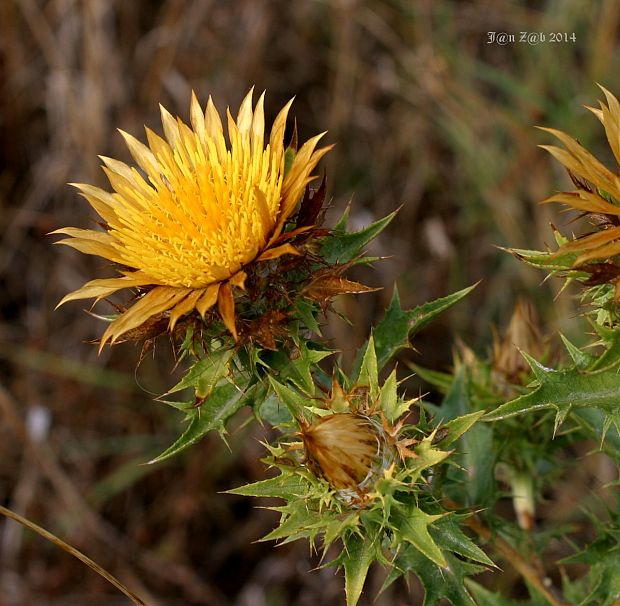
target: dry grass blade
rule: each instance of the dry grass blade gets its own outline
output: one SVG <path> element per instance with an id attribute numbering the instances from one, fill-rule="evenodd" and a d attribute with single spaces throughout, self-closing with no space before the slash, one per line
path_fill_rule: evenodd
<path id="1" fill-rule="evenodd" d="M 10 519 L 35 532 L 47 540 L 53 543 L 85 564 L 124 594 L 135 604 L 139 606 L 148 606 L 145 602 L 131 591 L 116 578 L 87 556 L 78 550 L 57 537 L 48 531 L 18 514 L 0 505 L 0 513 Z"/>

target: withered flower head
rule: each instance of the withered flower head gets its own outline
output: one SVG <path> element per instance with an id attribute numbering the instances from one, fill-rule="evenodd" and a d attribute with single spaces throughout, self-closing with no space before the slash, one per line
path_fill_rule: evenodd
<path id="1" fill-rule="evenodd" d="M 287 155 L 284 143 L 286 120 L 292 101 L 283 108 L 275 119 L 269 138 L 265 141 L 264 93 L 253 109 L 251 90 L 242 102 L 236 120 L 227 112 L 228 141 L 219 115 L 210 97 L 204 112 L 193 94 L 190 109 L 191 128 L 161 107 L 164 139 L 146 128 L 148 147 L 127 133 L 121 132 L 138 167 L 131 167 L 117 160 L 103 157 L 104 169 L 113 189 L 112 193 L 87 184 L 75 185 L 104 221 L 104 230 L 65 228 L 55 231 L 70 236 L 60 242 L 84 253 L 99 256 L 117 263 L 120 276 L 93 280 L 63 298 L 60 304 L 77 299 L 94 298 L 98 300 L 124 288 L 140 288 L 143 294 L 107 327 L 100 344 L 110 343 L 156 316 L 167 314 L 169 331 L 182 316 L 195 310 L 202 316 L 215 305 L 226 327 L 236 339 L 234 288 L 243 289 L 250 264 L 298 253 L 282 230 L 301 198 L 318 161 L 330 148 L 316 149 L 322 133 L 310 139 L 293 155 Z"/>
<path id="2" fill-rule="evenodd" d="M 524 379 L 530 374 L 530 368 L 527 362 L 521 354 L 521 351 L 526 352 L 536 359 L 543 357 L 546 351 L 546 340 L 541 332 L 536 312 L 533 306 L 528 300 L 521 298 L 516 305 L 507 328 L 501 336 L 495 332 L 494 337 L 492 359 L 492 367 L 494 372 L 506 382 L 513 385 L 522 384 Z"/>
<path id="3" fill-rule="evenodd" d="M 557 254 L 573 251 L 579 253 L 573 266 L 592 275 L 590 285 L 607 282 L 616 284 L 616 299 L 620 299 L 619 271 L 613 260 L 620 252 L 620 177 L 605 166 L 576 141 L 566 134 L 554 129 L 542 128 L 558 138 L 564 147 L 541 145 L 566 167 L 575 186 L 575 191 L 558 193 L 548 198 L 543 202 L 559 202 L 581 211 L 599 230 L 569 242 L 561 247 Z M 620 166 L 620 104 L 615 96 L 602 87 L 607 103 L 600 101 L 600 108 L 587 107 L 603 124 L 608 141 L 616 160 Z"/>

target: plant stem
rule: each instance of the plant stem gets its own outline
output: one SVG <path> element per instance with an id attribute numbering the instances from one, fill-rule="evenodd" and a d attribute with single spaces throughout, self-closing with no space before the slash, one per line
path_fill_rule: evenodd
<path id="1" fill-rule="evenodd" d="M 477 516 L 473 516 L 465 520 L 465 524 L 475 532 L 480 538 L 490 541 L 496 550 L 503 555 L 506 560 L 511 564 L 520 575 L 542 595 L 551 606 L 570 606 L 559 593 L 559 591 L 552 586 L 547 578 L 544 578 L 537 569 L 524 559 L 522 555 L 504 539 L 496 535 L 485 525 L 481 522 Z"/>
<path id="2" fill-rule="evenodd" d="M 490 542 L 493 546 L 515 569 L 520 575 L 542 595 L 551 606 L 571 606 L 563 597 L 557 589 L 552 586 L 549 579 L 544 576 L 544 572 L 539 570 L 529 562 L 513 547 L 505 540 L 490 530 L 476 515 L 472 516 L 464 520 L 465 524 L 481 538 Z M 463 509 L 460 505 L 450 499 L 444 499 L 444 504 L 451 509 Z"/>
<path id="3" fill-rule="evenodd" d="M 124 594 L 137 606 L 148 606 L 145 602 L 130 590 L 116 578 L 87 556 L 55 535 L 13 511 L 0 505 L 0 514 L 16 522 L 33 531 L 59 547 L 85 564 Z"/>

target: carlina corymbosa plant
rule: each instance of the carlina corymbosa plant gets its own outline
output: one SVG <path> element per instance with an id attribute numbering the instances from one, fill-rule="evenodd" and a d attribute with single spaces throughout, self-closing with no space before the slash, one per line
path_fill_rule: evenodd
<path id="1" fill-rule="evenodd" d="M 246 405 L 257 419 L 275 428 L 275 439 L 265 443 L 268 479 L 229 490 L 234 494 L 277 498 L 281 524 L 264 538 L 282 543 L 305 538 L 318 553 L 320 565 L 344 568 L 347 606 L 358 603 L 370 565 L 377 561 L 387 569 L 384 589 L 400 577 L 416 576 L 425 589 L 424 606 L 450 602 L 453 606 L 582 605 L 617 606 L 620 602 L 620 510 L 610 487 L 571 513 L 564 526 L 548 526 L 539 509 L 578 461 L 562 455 L 579 446 L 604 452 L 616 466 L 620 459 L 620 324 L 618 316 L 620 273 L 620 179 L 567 135 L 547 128 L 565 147 L 546 147 L 568 169 L 576 190 L 549 197 L 578 210 L 594 224 L 595 232 L 570 239 L 555 231 L 559 249 L 544 252 L 510 249 L 519 259 L 583 285 L 584 309 L 596 336 L 593 342 L 576 345 L 562 336 L 563 349 L 541 327 L 531 303 L 520 299 L 507 329 L 493 330 L 493 351 L 482 357 L 463 344 L 456 348 L 452 371 L 444 372 L 409 363 L 414 372 L 444 395 L 440 403 L 408 397 L 394 365 L 396 355 L 410 346 L 411 338 L 437 315 L 465 297 L 473 286 L 412 309 L 402 309 L 396 287 L 384 316 L 373 329 L 349 372 L 344 371 L 321 335 L 321 320 L 335 296 L 374 290 L 345 276 L 351 266 L 379 261 L 364 254 L 365 247 L 391 222 L 394 213 L 358 231 L 348 230 L 348 209 L 332 228 L 324 226 L 325 180 L 312 187 L 319 160 L 331 147 L 319 147 L 320 134 L 298 147 L 296 129 L 284 143 L 290 101 L 278 115 L 266 139 L 262 94 L 254 107 L 250 90 L 235 118 L 226 113 L 226 130 L 211 98 L 204 111 L 193 94 L 190 109 L 191 128 L 162 108 L 164 139 L 147 129 L 148 146 L 122 132 L 138 168 L 103 157 L 112 193 L 83 183 L 76 186 L 101 218 L 100 229 L 62 228 L 55 232 L 70 236 L 60 242 L 115 263 L 117 276 L 92 280 L 62 300 L 105 299 L 118 291 L 130 291 L 125 304 L 115 303 L 99 348 L 126 340 L 142 341 L 145 349 L 164 333 L 172 339 L 187 372 L 160 400 L 184 413 L 186 426 L 180 437 L 151 463 L 171 458 L 214 429 L 224 436 L 227 421 Z M 620 104 L 605 90 L 607 104 L 592 110 L 602 122 L 615 157 L 620 161 Z M 504 568 L 516 571 L 523 581 L 520 594 L 505 593 L 495 580 Z M 470 578 L 486 571 L 485 586 Z"/>

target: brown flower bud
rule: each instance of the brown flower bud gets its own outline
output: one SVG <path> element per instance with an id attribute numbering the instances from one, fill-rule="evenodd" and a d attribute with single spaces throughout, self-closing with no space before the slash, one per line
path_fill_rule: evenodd
<path id="1" fill-rule="evenodd" d="M 380 429 L 368 417 L 347 413 L 336 413 L 324 417 L 312 424 L 302 423 L 301 434 L 308 460 L 335 490 L 348 489 L 359 493 L 364 492 L 365 482 L 382 463 L 385 441 Z"/>

